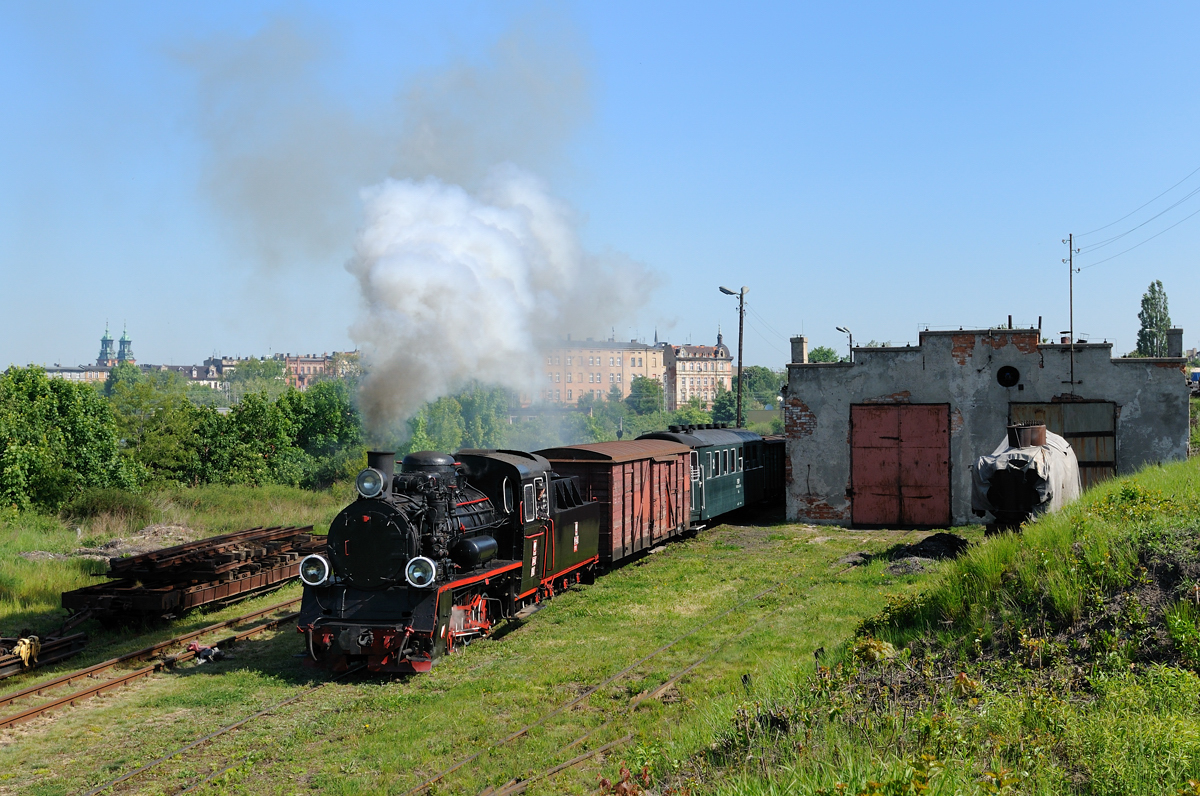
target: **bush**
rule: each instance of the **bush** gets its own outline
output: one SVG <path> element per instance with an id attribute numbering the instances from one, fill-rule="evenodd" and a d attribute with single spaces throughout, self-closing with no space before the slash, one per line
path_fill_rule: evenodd
<path id="1" fill-rule="evenodd" d="M 117 434 L 110 405 L 90 386 L 47 377 L 42 369 L 12 367 L 0 375 L 0 504 L 21 509 L 55 510 L 83 489 L 101 487 L 120 488 L 133 486 L 133 475 L 119 454 Z"/>
<path id="2" fill-rule="evenodd" d="M 62 509 L 62 516 L 66 519 L 78 520 L 94 518 L 104 514 L 118 516 L 141 522 L 149 521 L 152 511 L 152 505 L 146 498 L 120 489 L 98 488 L 91 488 L 85 490 Z"/>

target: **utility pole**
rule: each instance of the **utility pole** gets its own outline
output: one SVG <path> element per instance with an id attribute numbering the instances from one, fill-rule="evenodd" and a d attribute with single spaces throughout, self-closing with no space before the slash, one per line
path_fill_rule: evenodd
<path id="1" fill-rule="evenodd" d="M 740 293 L 735 293 L 731 290 L 723 286 L 719 288 L 721 292 L 739 298 L 739 324 L 738 347 L 737 388 L 736 422 L 735 427 L 741 428 L 743 419 L 742 406 L 743 333 L 744 327 L 744 299 L 749 287 L 742 286 Z"/>
<path id="2" fill-rule="evenodd" d="M 1073 326 L 1073 275 L 1075 271 L 1073 264 L 1073 254 L 1079 251 L 1073 247 L 1073 233 L 1069 233 L 1068 239 L 1063 239 L 1063 243 L 1068 245 L 1068 257 L 1061 261 L 1069 265 L 1069 352 L 1071 392 L 1074 393 L 1074 388 L 1076 383 L 1074 375 L 1074 341 L 1075 337 Z"/>

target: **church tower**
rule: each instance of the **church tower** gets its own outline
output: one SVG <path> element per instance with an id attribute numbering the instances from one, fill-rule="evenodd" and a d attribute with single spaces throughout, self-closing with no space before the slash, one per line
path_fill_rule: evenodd
<path id="1" fill-rule="evenodd" d="M 130 338 L 128 338 L 127 331 L 123 329 L 123 334 L 119 341 L 119 347 L 117 357 L 117 361 L 123 363 L 136 364 Z"/>
<path id="2" fill-rule="evenodd" d="M 116 359 L 113 348 L 113 338 L 110 336 L 107 325 L 104 334 L 101 339 L 101 348 L 96 362 L 97 366 L 111 366 L 116 363 Z"/>

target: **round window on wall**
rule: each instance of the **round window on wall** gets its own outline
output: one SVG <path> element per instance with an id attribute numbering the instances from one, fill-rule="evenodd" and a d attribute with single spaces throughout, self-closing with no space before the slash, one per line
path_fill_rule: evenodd
<path id="1" fill-rule="evenodd" d="M 1003 366 L 997 371 L 996 376 L 997 381 L 1002 387 L 1009 388 L 1016 386 L 1020 379 L 1020 373 L 1015 367 L 1009 366 Z"/>

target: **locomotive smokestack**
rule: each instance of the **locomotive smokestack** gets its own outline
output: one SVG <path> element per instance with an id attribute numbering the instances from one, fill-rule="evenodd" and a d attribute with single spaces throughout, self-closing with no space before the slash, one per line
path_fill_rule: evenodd
<path id="1" fill-rule="evenodd" d="M 368 451 L 367 456 L 368 466 L 382 473 L 384 477 L 384 492 L 388 494 L 391 490 L 396 461 L 394 451 Z"/>

